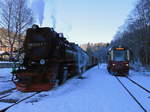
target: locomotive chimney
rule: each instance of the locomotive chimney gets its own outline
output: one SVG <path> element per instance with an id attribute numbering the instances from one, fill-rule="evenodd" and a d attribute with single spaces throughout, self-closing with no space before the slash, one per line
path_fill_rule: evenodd
<path id="1" fill-rule="evenodd" d="M 35 24 L 33 24 L 32 26 L 32 30 L 33 28 L 34 30 L 39 28 L 39 26 Z"/>
<path id="2" fill-rule="evenodd" d="M 61 38 L 65 37 L 63 35 L 63 33 L 59 33 L 59 37 Z"/>

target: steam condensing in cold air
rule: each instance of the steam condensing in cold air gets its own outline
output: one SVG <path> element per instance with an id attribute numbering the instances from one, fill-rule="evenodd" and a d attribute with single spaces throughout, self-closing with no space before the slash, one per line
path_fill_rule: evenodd
<path id="1" fill-rule="evenodd" d="M 43 0 L 33 0 L 32 5 L 32 9 L 34 13 L 38 18 L 40 25 L 40 27 L 43 23 L 44 16 L 45 6 L 45 1 Z M 50 17 L 50 21 L 52 25 L 52 26 L 55 30 L 56 26 L 56 11 L 55 0 L 49 0 L 48 4 L 49 2 L 49 4 L 46 5 L 50 5 L 48 6 L 52 7 L 52 11 L 48 11 L 51 12 Z"/>
<path id="2" fill-rule="evenodd" d="M 56 29 L 57 20 L 56 19 L 56 13 L 57 15 L 56 6 L 56 0 L 32 0 L 31 7 L 32 5 L 32 9 L 34 13 L 38 19 L 38 20 L 40 24 L 40 26 L 42 26 L 44 18 L 44 11 L 47 10 L 49 14 L 48 13 L 49 17 L 49 21 L 53 28 Z M 72 29 L 71 25 L 69 25 L 64 28 L 65 32 L 68 32 L 66 33 L 70 32 L 71 28 Z M 66 24 L 62 26 L 64 26 L 67 24 L 65 23 Z"/>
<path id="3" fill-rule="evenodd" d="M 51 18 L 52 22 L 52 26 L 55 30 L 56 26 L 56 17 L 55 13 L 56 15 L 55 7 L 52 11 Z"/>
<path id="4" fill-rule="evenodd" d="M 34 14 L 36 14 L 38 18 L 40 25 L 41 26 L 43 22 L 44 16 L 45 3 L 44 0 L 33 0 L 32 4 L 32 8 L 34 12 Z"/>
<path id="5" fill-rule="evenodd" d="M 52 26 L 55 30 L 56 26 L 56 12 L 57 14 L 56 9 L 56 0 L 49 0 L 49 5 L 51 6 L 52 10 L 49 12 L 51 12 L 50 17 L 51 22 L 50 20 L 51 24 L 52 22 Z"/>

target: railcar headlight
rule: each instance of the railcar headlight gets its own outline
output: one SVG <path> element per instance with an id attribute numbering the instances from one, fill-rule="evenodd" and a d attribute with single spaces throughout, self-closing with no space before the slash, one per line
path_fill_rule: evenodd
<path id="1" fill-rule="evenodd" d="M 129 66 L 129 64 L 125 64 L 125 66 Z"/>
<path id="2" fill-rule="evenodd" d="M 44 59 L 41 59 L 40 62 L 41 65 L 44 65 L 46 63 Z"/>
<path id="3" fill-rule="evenodd" d="M 24 62 L 23 59 L 20 59 L 19 62 L 21 64 L 25 63 Z"/>

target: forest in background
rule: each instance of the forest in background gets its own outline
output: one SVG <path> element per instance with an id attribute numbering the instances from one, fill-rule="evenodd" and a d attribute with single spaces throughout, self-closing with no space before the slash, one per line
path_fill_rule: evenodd
<path id="1" fill-rule="evenodd" d="M 129 47 L 132 52 L 134 59 L 134 61 L 139 63 L 143 65 L 150 65 L 150 0 L 138 0 L 136 4 L 135 5 L 134 9 L 132 10 L 124 24 L 119 28 L 112 41 L 110 44 L 110 46 L 121 44 L 126 46 Z"/>
<path id="2" fill-rule="evenodd" d="M 123 25 L 120 25 L 122 26 L 118 28 L 118 30 L 114 36 L 112 42 L 111 40 L 110 44 L 105 44 L 105 45 L 100 47 L 99 50 L 96 50 L 95 55 L 105 62 L 107 61 L 106 56 L 107 58 L 107 50 L 111 47 L 117 45 L 122 45 L 128 47 L 131 51 L 131 56 L 132 62 L 145 66 L 150 65 L 150 0 L 138 0 L 135 5 L 133 10 L 130 13 Z"/>
<path id="3" fill-rule="evenodd" d="M 90 55 L 94 56 L 98 58 L 99 62 L 106 62 L 107 60 L 107 52 L 109 44 L 110 43 L 104 43 L 100 42 L 98 43 L 89 43 L 80 45 L 80 47 L 84 50 Z"/>

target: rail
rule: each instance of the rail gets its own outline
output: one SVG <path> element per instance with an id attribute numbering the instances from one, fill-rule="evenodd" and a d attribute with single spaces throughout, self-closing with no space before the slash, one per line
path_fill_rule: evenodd
<path id="1" fill-rule="evenodd" d="M 130 91 L 122 82 L 116 75 L 115 77 L 122 86 L 129 94 L 133 99 L 141 108 L 144 112 L 148 112 L 144 107 L 137 99 Z"/>

